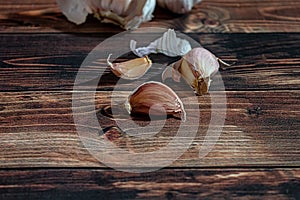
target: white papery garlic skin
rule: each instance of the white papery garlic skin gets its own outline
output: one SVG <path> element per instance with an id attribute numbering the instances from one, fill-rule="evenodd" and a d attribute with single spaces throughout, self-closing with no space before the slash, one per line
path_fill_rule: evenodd
<path id="1" fill-rule="evenodd" d="M 84 23 L 88 14 L 92 13 L 92 11 L 89 6 L 88 6 L 86 1 L 78 0 L 57 0 L 57 2 L 62 12 L 67 18 L 68 20 L 77 24 L 81 24 Z"/>
<path id="2" fill-rule="evenodd" d="M 171 57 L 182 56 L 189 52 L 191 50 L 191 46 L 189 42 L 187 40 L 176 37 L 176 33 L 173 29 L 169 29 L 163 34 L 164 35 L 153 42 L 152 42 L 146 47 L 135 48 L 137 43 L 135 40 L 131 40 L 130 43 L 130 48 L 132 52 L 136 55 L 140 57 L 151 54 L 152 53 L 162 53 L 166 55 Z"/>
<path id="3" fill-rule="evenodd" d="M 63 13 L 68 19 L 68 20 L 77 24 L 81 24 L 84 23 L 88 14 L 93 14 L 100 20 L 105 23 L 112 23 L 120 25 L 123 29 L 134 29 L 138 28 L 141 23 L 152 20 L 152 14 L 156 4 L 155 0 L 56 0 Z"/>
<path id="4" fill-rule="evenodd" d="M 164 8 L 166 8 L 175 13 L 182 14 L 189 12 L 193 7 L 195 5 L 200 2 L 202 1 L 200 0 L 157 0 L 158 5 Z"/>
<path id="5" fill-rule="evenodd" d="M 162 75 L 163 80 L 170 77 L 175 81 L 179 82 L 181 75 L 187 83 L 195 90 L 196 94 L 201 95 L 206 94 L 209 89 L 211 81 L 211 77 L 218 72 L 219 68 L 219 59 L 209 51 L 202 47 L 198 47 L 193 49 L 184 56 L 178 61 L 171 66 L 166 68 Z"/>

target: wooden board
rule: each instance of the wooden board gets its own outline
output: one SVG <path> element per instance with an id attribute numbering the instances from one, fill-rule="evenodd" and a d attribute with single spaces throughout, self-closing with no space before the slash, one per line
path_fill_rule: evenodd
<path id="1" fill-rule="evenodd" d="M 203 143 L 211 118 L 212 112 L 221 113 L 225 111 L 211 109 L 211 101 L 210 96 L 198 97 L 198 103 L 184 97 L 182 102 L 192 105 L 200 104 L 200 122 L 194 117 L 189 119 L 195 120 L 194 127 L 198 131 L 189 149 L 176 161 L 171 166 L 176 167 L 251 166 L 300 166 L 300 149 L 299 145 L 300 137 L 298 133 L 300 126 L 299 115 L 300 95 L 299 91 L 287 92 L 281 91 L 275 92 L 261 91 L 259 92 L 227 92 L 227 115 L 222 133 L 212 151 L 204 158 L 199 159 L 199 150 Z M 72 110 L 72 92 L 15 92 L 13 93 L 1 93 L 0 116 L 0 145 L 2 150 L 0 154 L 0 168 L 12 167 L 102 167 L 103 165 L 91 155 L 83 145 L 75 128 Z M 85 92 L 81 101 L 82 105 L 73 109 L 91 108 L 95 105 L 100 125 L 90 125 L 92 130 L 100 131 L 111 126 L 117 126 L 116 120 L 130 119 L 126 112 L 118 111 L 123 108 L 118 104 L 111 104 L 111 92 L 97 92 L 95 101 Z M 158 132 L 155 136 L 145 139 L 138 137 L 129 137 L 132 129 L 123 129 L 127 133 L 118 139 L 115 144 L 121 143 L 126 150 L 135 152 L 154 151 L 166 145 L 175 135 L 181 122 L 177 119 L 169 118 L 166 123 L 165 128 Z M 129 92 L 117 92 L 118 96 L 115 102 L 124 102 Z M 90 113 L 77 113 L 85 120 L 84 125 L 89 125 Z M 112 118 L 104 112 L 107 106 L 112 107 L 116 113 Z M 155 125 L 138 132 L 144 135 L 150 134 Z M 187 115 L 193 115 L 193 110 L 186 109 Z M 215 92 L 211 94 L 216 98 L 222 93 Z M 172 152 L 165 152 L 166 155 L 172 155 Z M 260 110 L 256 113 L 258 106 Z M 183 143 L 178 145 L 187 145 Z M 160 120 L 162 124 L 164 120 Z"/>
<path id="2" fill-rule="evenodd" d="M 72 90 L 78 69 L 88 54 L 107 37 L 112 36 L 109 34 L 97 34 L 93 35 L 85 34 L 74 35 L 68 34 L 32 34 L 28 35 L 10 34 L 3 34 L 0 40 L 0 52 L 4 52 L 0 55 L 1 68 L 0 69 L 0 91 L 44 90 Z M 299 89 L 300 79 L 300 70 L 299 66 L 300 62 L 300 34 L 194 34 L 190 34 L 190 36 L 217 56 L 230 63 L 236 63 L 220 72 L 227 91 L 231 91 L 242 90 L 286 90 Z M 115 52 L 115 49 L 109 50 L 113 45 L 104 50 L 106 55 L 102 55 L 102 60 L 96 60 L 88 70 L 93 70 L 97 73 L 103 72 L 102 83 L 98 89 L 101 90 L 111 90 L 114 86 L 117 80 L 107 68 L 106 58 L 109 53 Z M 152 55 L 153 61 L 162 64 L 160 67 L 152 67 L 152 70 L 143 78 L 137 81 L 141 83 L 156 75 L 154 79 L 160 81 L 160 76 L 167 62 L 161 61 L 161 57 Z M 130 81 L 124 84 L 123 90 L 133 89 Z M 125 38 L 122 45 L 126 46 L 128 42 L 128 52 L 129 50 L 129 40 Z M 218 82 L 212 82 L 216 85 L 211 90 L 218 90 Z M 89 90 L 89 84 L 85 89 Z"/>
<path id="3" fill-rule="evenodd" d="M 92 199 L 162 199 L 170 200 L 173 199 L 236 199 L 240 200 L 257 199 L 280 199 L 287 200 L 300 198 L 300 170 L 296 169 L 232 169 L 210 170 L 199 170 L 191 169 L 171 170 L 167 169 L 152 173 L 146 173 L 139 174 L 125 173 L 108 170 L 82 169 L 66 169 L 62 170 L 52 169 L 41 169 L 39 170 L 18 170 L 0 171 L 0 198 L 9 200 L 22 199 Z"/>
<path id="4" fill-rule="evenodd" d="M 137 85 L 149 80 L 161 81 L 160 74 L 170 59 L 157 55 L 151 55 L 151 59 L 161 66 L 153 66 L 147 75 L 135 82 L 127 81 L 117 85 L 118 80 L 107 68 L 106 57 L 122 44 L 129 47 L 129 38 L 122 36 L 122 41 L 116 40 L 116 44 L 105 47 L 105 55 L 88 65 L 88 69 L 95 74 L 104 73 L 100 81 L 92 79 L 73 91 L 74 82 L 81 64 L 92 49 L 107 38 L 124 31 L 116 25 L 102 24 L 90 15 L 86 23 L 79 26 L 70 23 L 60 12 L 55 0 L 40 1 L 36 0 L 0 1 L 0 199 L 185 199 L 300 199 L 300 134 L 300 87 L 300 18 L 299 14 L 300 2 L 295 0 L 261 0 L 204 0 L 188 14 L 177 15 L 160 8 L 155 9 L 153 21 L 142 24 L 142 27 L 157 27 L 172 28 L 185 33 L 225 61 L 236 64 L 224 68 L 213 79 L 210 95 L 195 98 L 191 90 L 188 86 L 167 80 L 166 84 L 174 88 L 183 101 L 188 115 L 188 124 L 182 123 L 178 117 L 168 117 L 165 121 L 161 118 L 154 120 L 161 123 L 152 127 L 147 126 L 150 122 L 140 116 L 130 118 L 122 106 L 127 96 Z M 154 163 L 153 168 L 145 167 L 142 159 L 123 166 L 127 170 L 132 169 L 132 163 L 140 173 L 127 173 L 110 168 L 91 154 L 91 148 L 96 151 L 100 148 L 95 141 L 90 139 L 92 145 L 87 149 L 77 128 L 83 128 L 89 133 L 96 133 L 96 137 L 109 139 L 113 145 L 106 152 L 116 148 L 125 149 L 132 153 L 151 152 L 167 146 L 176 135 L 181 125 L 188 134 L 190 129 L 198 133 L 194 137 L 183 134 L 175 145 L 179 150 L 186 145 L 185 141 L 192 139 L 188 149 L 170 165 L 157 171 L 145 173 L 140 172 L 149 169 L 157 169 L 159 161 L 154 157 L 146 161 Z M 205 137 L 213 115 L 225 116 L 224 126 L 220 137 Z M 115 122 L 131 119 L 139 126 L 138 133 L 132 136 L 133 131 L 132 127 L 123 127 Z M 199 153 L 204 141 L 210 144 L 217 141 L 208 155 L 199 159 Z M 227 114 L 221 102 L 212 105 L 212 99 L 221 99 L 226 95 Z M 169 157 L 174 155 L 174 151 L 166 150 L 163 154 Z M 91 123 L 91 115 L 95 110 L 96 124 Z M 91 90 L 96 83 L 97 91 L 94 97 Z M 72 98 L 72 94 L 83 94 L 79 97 Z M 119 61 L 132 54 L 126 53 Z M 118 96 L 112 98 L 113 89 Z M 80 104 L 72 105 L 76 99 Z M 225 86 L 225 92 L 222 88 L 222 80 Z M 146 44 L 148 34 L 143 39 Z M 114 129 L 118 125 L 122 130 Z M 113 164 L 120 164 L 120 159 Z M 211 125 L 216 129 L 219 125 Z M 149 137 L 144 139 L 137 136 Z"/>
<path id="5" fill-rule="evenodd" d="M 172 28 L 186 32 L 224 32 L 229 33 L 280 32 L 300 32 L 300 20 L 299 16 L 300 2 L 296 0 L 288 0 L 284 1 L 278 0 L 265 1 L 251 0 L 232 0 L 228 1 L 218 0 L 204 0 L 193 9 L 191 13 L 184 15 L 176 15 L 160 8 L 156 9 L 153 20 L 142 25 L 143 27 L 160 26 L 158 27 Z M 87 23 L 77 26 L 67 21 L 65 17 L 61 14 L 59 9 L 56 4 L 55 0 L 44 1 L 32 0 L 26 0 L 16 7 L 16 1 L 4 1 L 0 2 L 0 32 L 93 32 L 118 32 L 123 30 L 114 25 L 100 24 L 97 20 L 92 17 L 88 18 Z"/>

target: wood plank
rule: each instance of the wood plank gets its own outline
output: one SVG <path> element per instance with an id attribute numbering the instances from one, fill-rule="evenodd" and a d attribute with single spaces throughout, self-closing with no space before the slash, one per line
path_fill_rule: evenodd
<path id="1" fill-rule="evenodd" d="M 2 34 L 0 38 L 0 77 L 0 91 L 44 90 L 72 90 L 73 86 L 79 67 L 90 51 L 112 34 L 98 34 L 92 35 L 81 34 L 77 35 L 65 34 Z M 230 63 L 237 62 L 233 66 L 227 67 L 225 71 L 221 71 L 221 75 L 227 91 L 238 90 L 280 90 L 299 89 L 300 71 L 300 34 L 194 34 L 190 34 L 190 36 L 219 57 Z M 98 88 L 100 90 L 112 90 L 115 86 L 117 80 L 107 67 L 105 59 L 107 55 L 100 55 L 101 58 L 92 63 L 89 69 L 93 74 L 103 72 L 101 83 Z M 137 80 L 141 83 L 150 79 L 161 80 L 160 75 L 165 65 L 169 60 L 159 55 L 150 55 L 154 62 L 164 64 L 157 67 L 153 67 L 143 79 Z M 130 81 L 124 84 L 123 90 L 133 89 Z M 212 90 L 218 90 L 220 82 L 213 82 Z M 106 47 L 106 54 L 115 51 L 109 49 L 115 47 L 112 44 L 111 47 Z M 92 81 L 83 89 L 89 89 L 91 84 L 97 84 Z M 145 35 L 145 39 L 149 36 Z"/>
<path id="2" fill-rule="evenodd" d="M 299 132 L 300 124 L 299 118 L 300 114 L 300 91 L 260 91 L 258 92 L 227 92 L 227 115 L 222 133 L 213 149 L 206 157 L 199 159 L 199 151 L 205 139 L 212 112 L 216 111 L 221 115 L 225 110 L 219 110 L 218 104 L 215 109 L 211 109 L 211 100 L 209 95 L 201 97 L 195 101 L 183 96 L 181 100 L 185 103 L 188 116 L 192 115 L 191 121 L 198 132 L 188 150 L 176 161 L 170 166 L 175 167 L 248 166 L 283 166 L 296 167 L 300 165 L 300 150 L 299 146 L 300 138 Z M 72 92 L 39 92 L 16 92 L 0 93 L 0 149 L 0 167 L 98 167 L 104 166 L 92 156 L 83 145 L 74 124 L 72 109 Z M 110 117 L 108 112 L 104 112 L 108 105 L 115 109 L 123 108 L 120 103 L 124 102 L 129 92 L 119 92 L 115 103 L 111 104 L 111 92 L 97 92 L 95 102 L 88 92 L 85 92 L 83 97 L 79 99 L 83 104 L 73 109 L 79 110 L 85 108 L 92 110 L 95 103 L 99 125 L 90 125 L 88 113 L 80 111 L 77 115 L 83 119 L 83 125 L 78 124 L 79 127 L 85 126 L 96 132 L 111 126 L 116 126 L 116 120 L 130 119 L 127 114 L 115 112 L 114 116 Z M 168 118 L 162 130 L 158 130 L 156 135 L 147 139 L 131 136 L 132 130 L 127 127 L 123 136 L 112 141 L 117 148 L 124 148 L 134 152 L 141 152 L 154 151 L 168 144 L 175 135 L 181 122 L 175 118 Z M 149 129 L 141 127 L 148 125 L 147 119 L 141 118 L 137 122 L 142 130 L 140 134 L 144 135 L 151 134 L 156 125 L 152 125 Z M 194 109 L 188 105 L 198 105 L 201 119 L 198 130 L 199 119 L 193 117 Z M 211 92 L 215 97 L 222 96 L 222 92 Z M 165 151 L 166 155 L 172 155 L 172 151 Z M 192 136 L 182 137 L 183 141 Z M 187 144 L 179 143 L 178 148 Z M 206 141 L 214 141 L 214 138 L 210 138 Z M 156 121 L 163 123 L 163 119 Z M 93 148 L 99 148 L 96 144 Z"/>
<path id="3" fill-rule="evenodd" d="M 86 170 L 82 169 L 56 169 L 42 170 L 0 170 L 0 198 L 9 200 L 12 199 L 70 199 L 97 199 L 101 198 L 110 199 L 164 199 L 168 200 L 173 199 L 235 199 L 243 200 L 254 199 L 276 199 L 281 200 L 296 199 L 300 199 L 300 169 L 226 169 L 218 170 L 188 169 L 172 170 L 166 169 L 154 172 L 133 174 L 107 170 L 104 171 L 95 169 Z"/>
<path id="4" fill-rule="evenodd" d="M 98 199 L 102 197 L 108 199 L 300 199 L 300 138 L 299 134 L 300 126 L 299 92 L 300 74 L 300 18 L 299 14 L 300 2 L 289 0 L 285 1 L 273 0 L 262 1 L 254 0 L 204 0 L 188 15 L 176 15 L 159 8 L 155 12 L 155 17 L 152 22 L 145 23 L 141 27 L 151 27 L 156 26 L 176 29 L 188 33 L 198 32 L 202 34 L 189 34 L 197 41 L 223 59 L 236 64 L 220 72 L 226 87 L 227 103 L 227 113 L 223 131 L 212 151 L 203 158 L 199 159 L 199 150 L 204 141 L 212 113 L 210 96 L 199 97 L 197 101 L 188 99 L 185 91 L 175 87 L 185 103 L 187 113 L 195 113 L 191 105 L 199 105 L 201 119 L 199 129 L 190 147 L 184 154 L 168 167 L 155 172 L 134 174 L 115 171 L 110 169 L 91 155 L 81 141 L 73 119 L 72 106 L 72 91 L 77 72 L 81 63 L 89 52 L 104 39 L 122 31 L 117 26 L 100 23 L 90 16 L 85 24 L 77 26 L 67 21 L 59 11 L 54 0 L 42 1 L 34 0 L 0 1 L 0 177 L 0 199 Z M 95 104 L 98 120 L 100 126 L 90 126 L 88 112 L 82 112 L 77 115 L 83 119 L 81 125 L 97 132 L 104 128 L 106 134 L 99 136 L 109 138 L 116 147 L 139 153 L 154 151 L 168 144 L 174 136 L 181 121 L 176 118 L 168 118 L 162 130 L 155 136 L 145 139 L 130 136 L 131 128 L 124 129 L 120 134 L 110 127 L 116 126 L 116 120 L 130 119 L 118 103 L 110 103 L 111 89 L 121 90 L 116 101 L 122 103 L 131 90 L 135 87 L 132 82 L 125 82 L 121 87 L 115 88 L 117 80 L 107 69 L 99 84 L 95 99 L 88 91 L 81 99 L 82 105 L 75 110 L 86 108 L 92 110 Z M 135 117 L 135 122 L 142 127 L 141 135 L 147 136 L 153 134 L 153 129 L 144 128 L 150 122 L 139 117 Z M 160 80 L 160 74 L 163 68 L 152 68 L 148 75 L 142 78 L 138 83 L 148 80 Z M 218 98 L 224 95 L 216 76 L 210 92 Z M 105 60 L 97 60 L 96 66 L 103 72 L 106 68 Z M 259 33 L 261 32 L 278 32 L 270 34 L 203 34 L 204 33 Z M 199 121 L 192 116 L 191 121 L 195 124 L 189 128 L 198 129 Z M 111 117 L 110 106 L 122 112 Z M 154 61 L 168 62 L 160 56 L 152 56 Z M 91 81 L 81 88 L 87 92 L 93 82 Z M 217 103 L 218 114 L 224 114 L 224 110 Z M 175 153 L 167 150 L 166 157 Z M 60 34 L 65 32 L 89 34 Z M 178 143 L 178 148 L 183 147 L 185 143 Z M 277 33 L 279 32 L 295 32 L 295 34 Z M 170 80 L 166 84 L 175 85 Z M 183 142 L 189 137 L 181 137 Z M 90 69 L 96 71 L 94 64 Z M 92 146 L 97 150 L 98 146 Z M 207 140 L 212 142 L 213 138 Z"/>
<path id="5" fill-rule="evenodd" d="M 254 0 L 232 0 L 228 1 L 216 0 L 204 0 L 193 9 L 191 13 L 184 15 L 176 15 L 162 9 L 157 9 L 154 14 L 155 18 L 153 20 L 142 25 L 144 27 L 150 27 L 157 26 L 161 27 L 172 28 L 186 32 L 225 33 L 247 33 L 270 32 L 300 32 L 300 18 L 299 14 L 300 2 L 295 0 L 285 0 L 287 1 L 275 0 L 262 1 Z M 0 2 L 0 32 L 77 32 L 113 32 L 115 33 L 123 30 L 113 25 L 101 24 L 92 17 L 89 17 L 86 24 L 77 26 L 67 21 L 60 12 L 54 0 L 43 2 L 36 0 L 26 0 L 24 1 L 17 0 L 13 1 L 4 1 Z"/>

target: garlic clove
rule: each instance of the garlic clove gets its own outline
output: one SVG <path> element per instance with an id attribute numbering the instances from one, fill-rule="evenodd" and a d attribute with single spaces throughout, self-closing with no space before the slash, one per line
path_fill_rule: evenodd
<path id="1" fill-rule="evenodd" d="M 108 65 L 109 65 L 111 70 L 115 75 L 124 79 L 132 80 L 137 79 L 143 76 L 150 68 L 152 64 L 152 61 L 146 56 L 142 58 L 138 58 L 123 62 L 119 63 L 111 63 L 109 60 L 112 54 L 110 54 L 107 60 Z"/>
<path id="2" fill-rule="evenodd" d="M 174 115 L 181 114 L 181 120 L 184 121 L 186 120 L 186 115 L 183 104 L 181 100 L 173 90 L 164 84 L 159 82 L 150 81 L 143 84 L 136 88 L 128 97 L 125 103 L 125 107 L 129 114 L 138 114 L 149 115 L 150 108 L 152 114 L 160 116 L 166 114 L 170 115 Z"/>
<path id="3" fill-rule="evenodd" d="M 168 29 L 163 35 L 163 36 L 152 42 L 146 47 L 135 48 L 137 43 L 135 40 L 131 40 L 130 43 L 130 48 L 133 53 L 140 57 L 151 54 L 152 53 L 162 53 L 166 55 L 171 57 L 182 56 L 189 52 L 192 49 L 190 44 L 187 40 L 179 38 L 176 36 L 176 32 L 172 29 Z"/>
<path id="4" fill-rule="evenodd" d="M 189 52 L 184 56 L 183 57 L 191 66 L 192 68 L 200 73 L 202 77 L 209 77 L 215 74 L 219 69 L 219 64 L 218 59 L 216 56 L 206 49 L 202 47 L 198 47 L 196 48 L 195 48 Z"/>
<path id="5" fill-rule="evenodd" d="M 56 0 L 63 13 L 68 19 L 68 20 L 77 24 L 81 24 L 84 23 L 88 14 L 94 14 L 94 16 L 104 23 L 113 23 L 118 25 L 125 29 L 133 29 L 138 28 L 141 23 L 151 20 L 153 16 L 152 15 L 156 4 L 156 0 Z"/>
<path id="6" fill-rule="evenodd" d="M 164 8 L 166 8 L 175 13 L 182 14 L 189 12 L 193 7 L 195 5 L 202 1 L 200 0 L 157 0 L 158 5 Z"/>
<path id="7" fill-rule="evenodd" d="M 201 95 L 208 93 L 211 81 L 211 77 L 219 70 L 219 59 L 210 52 L 202 47 L 198 47 L 193 49 L 185 55 L 182 59 L 171 65 L 172 69 L 166 68 L 162 75 L 162 79 L 164 80 L 167 78 L 171 77 L 173 80 L 178 82 L 180 79 L 179 75 L 184 78 L 185 81 L 195 90 L 196 94 Z M 178 71 L 176 72 L 173 71 Z"/>

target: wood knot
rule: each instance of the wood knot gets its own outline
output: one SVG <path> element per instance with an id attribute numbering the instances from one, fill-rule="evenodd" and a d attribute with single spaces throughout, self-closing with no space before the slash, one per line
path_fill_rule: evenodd
<path id="1" fill-rule="evenodd" d="M 108 139 L 108 140 L 112 142 L 117 140 L 123 137 L 124 137 L 125 133 L 117 127 L 113 126 L 111 127 L 110 127 L 103 129 L 104 136 L 103 134 L 103 136 Z"/>
<path id="2" fill-rule="evenodd" d="M 247 111 L 249 115 L 254 115 L 258 116 L 262 114 L 262 108 L 260 106 L 256 106 L 252 108 L 248 108 Z"/>
<path id="3" fill-rule="evenodd" d="M 207 18 L 203 20 L 203 24 L 207 27 L 212 28 L 214 28 L 220 25 L 220 22 L 218 20 L 210 19 L 212 18 Z"/>

